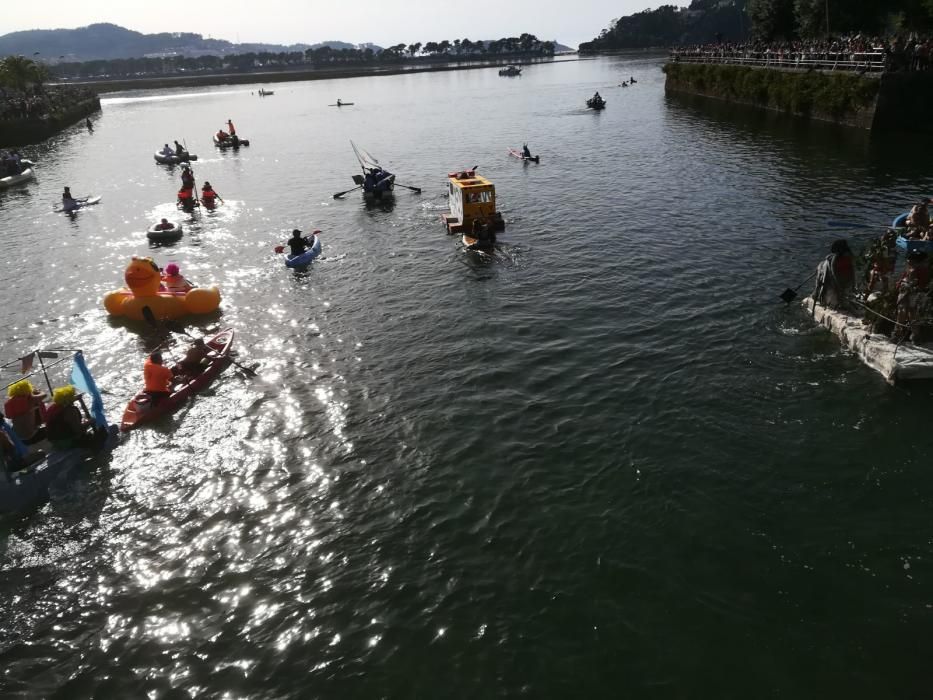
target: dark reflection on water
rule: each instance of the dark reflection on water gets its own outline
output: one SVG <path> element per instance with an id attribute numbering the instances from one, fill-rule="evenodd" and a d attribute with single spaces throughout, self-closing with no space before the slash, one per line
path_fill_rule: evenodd
<path id="1" fill-rule="evenodd" d="M 912 697 L 925 691 L 932 481 L 926 468 L 928 388 L 892 389 L 776 295 L 805 277 L 839 232 L 827 220 L 883 224 L 933 183 L 920 160 L 902 157 L 902 142 L 666 96 L 658 62 L 622 58 L 528 67 L 520 82 L 501 79 L 491 70 L 281 85 L 263 101 L 242 88 L 121 94 L 106 101 L 92 135 L 77 126 L 34 150 L 41 177 L 26 189 L 0 193 L 4 244 L 0 347 L 7 358 L 42 344 L 84 348 L 114 419 L 139 385 L 144 354 L 164 338 L 144 325 L 106 319 L 100 303 L 134 253 L 177 264 L 196 283 L 221 285 L 222 313 L 190 322 L 189 332 L 235 327 L 241 362 L 260 364 L 258 379 L 231 370 L 169 421 L 130 435 L 113 455 L 38 513 L 2 531 L 0 655 L 5 693 L 58 697 L 242 696 L 691 696 Z M 507 226 L 491 256 L 468 252 L 441 227 L 446 172 L 476 164 L 495 182 Z M 194 174 L 211 182 L 227 203 L 184 218 L 173 207 L 179 172 L 151 162 L 160 141 L 183 137 L 199 156 Z M 334 200 L 358 170 L 348 139 L 358 141 L 422 194 L 399 189 L 391 205 L 370 206 L 356 193 Z M 275 250 L 294 228 L 321 229 L 325 254 L 305 271 L 288 270 Z M 104 200 L 70 220 L 51 212 L 65 184 Z M 144 231 L 162 216 L 183 222 L 186 234 L 174 247 L 149 248 Z M 237 153 L 216 153 L 208 136 L 231 117 L 253 144 Z M 526 141 L 543 162 L 527 167 L 506 153 Z M 610 103 L 598 117 L 582 107 L 597 88 Z M 327 109 L 337 94 L 357 102 L 353 110 Z M 612 87 L 634 73 L 635 88 Z"/>

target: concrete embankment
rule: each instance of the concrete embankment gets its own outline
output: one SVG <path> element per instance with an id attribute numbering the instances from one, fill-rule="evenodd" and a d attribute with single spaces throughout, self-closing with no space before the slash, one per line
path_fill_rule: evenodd
<path id="1" fill-rule="evenodd" d="M 714 64 L 667 63 L 665 67 L 667 92 L 697 95 L 781 112 L 797 116 L 831 122 L 872 131 L 917 131 L 933 133 L 933 121 L 925 117 L 933 103 L 933 76 L 925 73 L 888 73 L 880 75 L 807 71 Z"/>

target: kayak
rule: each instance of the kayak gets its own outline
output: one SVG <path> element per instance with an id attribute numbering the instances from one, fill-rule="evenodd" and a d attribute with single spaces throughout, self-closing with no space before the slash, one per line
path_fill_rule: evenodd
<path id="1" fill-rule="evenodd" d="M 222 142 L 214 134 L 213 139 L 214 145 L 222 149 L 232 148 L 237 149 L 241 146 L 249 146 L 251 142 L 247 139 L 241 139 L 235 140 L 231 138 Z"/>
<path id="2" fill-rule="evenodd" d="M 330 106 L 335 107 L 352 106 L 355 104 L 354 103 L 342 102 L 338 104 L 331 104 L 327 106 Z"/>
<path id="3" fill-rule="evenodd" d="M 933 253 L 933 240 L 908 239 L 903 236 L 898 236 L 896 240 L 896 247 L 900 250 L 907 252 L 918 251 L 928 253 Z"/>
<path id="4" fill-rule="evenodd" d="M 160 152 L 155 152 L 154 157 L 155 161 L 160 164 L 167 164 L 172 165 L 184 162 L 196 161 L 199 157 L 194 154 L 188 154 L 184 156 L 179 156 L 174 154 L 170 155 L 167 155 Z"/>
<path id="5" fill-rule="evenodd" d="M 234 329 L 226 329 L 209 340 L 206 340 L 206 344 L 214 354 L 200 374 L 175 387 L 170 395 L 153 406 L 149 396 L 145 391 L 139 392 L 127 405 L 119 428 L 125 432 L 173 413 L 191 396 L 207 387 L 230 363 L 230 350 L 234 337 Z"/>
<path id="6" fill-rule="evenodd" d="M 80 209 L 97 204 L 102 200 L 101 196 L 97 196 L 95 197 L 90 197 L 83 200 L 77 200 L 77 206 L 73 209 L 67 210 L 68 213 L 72 213 Z M 63 207 L 60 207 L 54 211 L 60 213 L 66 211 Z"/>
<path id="7" fill-rule="evenodd" d="M 320 236 L 315 236 L 315 240 L 311 248 L 300 255 L 294 256 L 286 255 L 285 265 L 290 268 L 296 268 L 305 266 L 312 262 L 317 257 L 322 253 L 322 246 Z"/>
<path id="8" fill-rule="evenodd" d="M 21 173 L 0 178 L 0 189 L 3 189 L 23 184 L 34 178 L 34 171 L 32 167 L 26 167 Z"/>
<path id="9" fill-rule="evenodd" d="M 268 91 L 260 90 L 259 93 L 260 96 L 269 96 L 274 95 L 274 91 Z"/>
<path id="10" fill-rule="evenodd" d="M 147 238 L 153 242 L 160 242 L 175 241 L 182 237 L 183 233 L 183 226 L 174 222 L 170 222 L 173 228 L 167 229 L 161 229 L 157 227 L 161 224 L 155 224 L 147 230 Z"/>
<path id="11" fill-rule="evenodd" d="M 530 161 L 535 163 L 539 163 L 540 156 L 536 156 L 526 157 L 520 149 L 509 148 L 508 151 L 510 155 L 518 159 L 525 161 Z"/>

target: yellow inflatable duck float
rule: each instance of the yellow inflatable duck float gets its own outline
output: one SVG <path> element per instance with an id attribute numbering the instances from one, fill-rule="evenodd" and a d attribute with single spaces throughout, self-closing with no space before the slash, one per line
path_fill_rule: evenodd
<path id="1" fill-rule="evenodd" d="M 134 256 L 125 271 L 124 277 L 127 287 L 108 293 L 103 300 L 105 308 L 113 316 L 123 316 L 135 320 L 144 320 L 143 308 L 148 306 L 157 319 L 173 319 L 192 314 L 205 314 L 215 311 L 219 306 L 221 297 L 218 287 L 202 288 L 195 288 L 185 291 L 171 291 L 162 286 L 161 271 L 151 258 L 139 258 Z"/>

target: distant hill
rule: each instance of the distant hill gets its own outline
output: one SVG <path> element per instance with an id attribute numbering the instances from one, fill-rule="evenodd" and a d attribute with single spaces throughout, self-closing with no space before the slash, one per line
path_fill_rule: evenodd
<path id="1" fill-rule="evenodd" d="M 35 30 L 19 31 L 0 36 L 0 56 L 15 54 L 29 57 L 37 53 L 46 60 L 54 62 L 60 59 L 70 61 L 81 61 L 101 59 L 134 58 L 172 54 L 193 57 L 208 55 L 220 56 L 253 52 L 295 52 L 326 45 L 338 50 L 342 48 L 356 48 L 353 44 L 337 41 L 329 41 L 313 45 L 303 44 L 284 45 L 255 43 L 236 44 L 225 40 L 205 38 L 196 33 L 170 33 L 144 34 L 106 22 L 75 29 Z"/>

